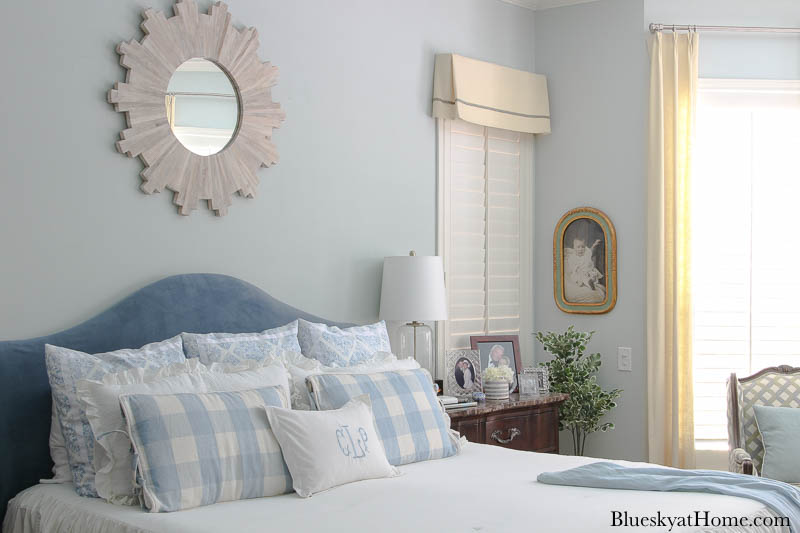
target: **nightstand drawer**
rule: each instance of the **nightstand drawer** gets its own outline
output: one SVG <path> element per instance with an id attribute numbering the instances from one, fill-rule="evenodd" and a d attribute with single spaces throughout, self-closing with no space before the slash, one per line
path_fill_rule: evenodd
<path id="1" fill-rule="evenodd" d="M 557 414 L 557 409 L 551 408 L 533 410 L 521 415 L 517 414 L 508 416 L 502 416 L 488 417 L 486 421 L 485 443 L 521 450 L 541 452 L 558 452 L 557 427 L 558 423 Z"/>
<path id="2" fill-rule="evenodd" d="M 530 415 L 488 417 L 486 421 L 485 428 L 485 443 L 520 450 L 530 450 L 529 441 L 531 437 L 531 433 L 529 425 Z"/>
<path id="3" fill-rule="evenodd" d="M 468 441 L 500 446 L 523 451 L 545 452 L 558 453 L 558 406 L 569 397 L 564 394 L 552 393 L 530 398 L 521 399 L 514 393 L 508 401 L 482 403 L 477 406 L 449 413 L 452 428 L 466 437 Z"/>

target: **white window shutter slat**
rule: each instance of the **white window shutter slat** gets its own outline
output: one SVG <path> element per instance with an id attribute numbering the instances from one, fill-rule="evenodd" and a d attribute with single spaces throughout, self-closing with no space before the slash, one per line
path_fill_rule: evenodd
<path id="1" fill-rule="evenodd" d="M 443 256 L 447 275 L 447 287 L 450 318 L 442 329 L 443 338 L 439 345 L 444 350 L 469 348 L 469 335 L 519 334 L 521 326 L 521 276 L 530 270 L 530 265 L 521 263 L 528 255 L 521 253 L 521 235 L 529 240 L 533 229 L 522 227 L 521 166 L 531 161 L 523 158 L 524 143 L 532 143 L 532 137 L 516 132 L 483 127 L 459 121 L 444 121 L 440 122 L 440 204 L 439 253 Z"/>

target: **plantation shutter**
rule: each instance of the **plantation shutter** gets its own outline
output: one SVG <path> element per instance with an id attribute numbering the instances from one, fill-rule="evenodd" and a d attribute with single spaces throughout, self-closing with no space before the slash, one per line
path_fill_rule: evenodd
<path id="1" fill-rule="evenodd" d="M 733 371 L 740 379 L 771 366 L 783 365 L 800 366 L 800 313 L 797 303 L 800 298 L 800 279 L 796 273 L 800 260 L 800 249 L 795 243 L 797 201 L 800 191 L 797 170 L 800 165 L 800 136 L 796 125 L 800 122 L 800 82 L 780 80 L 724 80 L 700 79 L 696 138 L 693 150 L 692 220 L 693 338 L 695 444 L 697 449 L 727 450 L 726 381 Z"/>
<path id="2" fill-rule="evenodd" d="M 443 350 L 470 349 L 470 335 L 521 334 L 521 324 L 531 317 L 527 309 L 532 304 L 530 295 L 522 299 L 521 292 L 528 294 L 531 281 L 522 272 L 529 272 L 528 241 L 532 230 L 528 212 L 524 212 L 521 192 L 529 193 L 532 135 L 477 125 L 458 120 L 445 120 L 440 123 L 440 165 L 441 171 L 439 253 L 443 256 L 446 275 L 449 319 L 444 325 L 439 345 Z M 526 236 L 526 242 L 522 243 L 521 230 Z"/>

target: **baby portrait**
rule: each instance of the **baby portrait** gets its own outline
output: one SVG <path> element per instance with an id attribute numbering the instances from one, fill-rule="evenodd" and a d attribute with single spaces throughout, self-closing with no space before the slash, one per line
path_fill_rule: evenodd
<path id="1" fill-rule="evenodd" d="M 606 298 L 605 236 L 602 228 L 596 221 L 586 218 L 579 218 L 570 223 L 564 232 L 563 245 L 564 271 L 564 296 L 566 301 L 570 303 L 602 303 Z"/>

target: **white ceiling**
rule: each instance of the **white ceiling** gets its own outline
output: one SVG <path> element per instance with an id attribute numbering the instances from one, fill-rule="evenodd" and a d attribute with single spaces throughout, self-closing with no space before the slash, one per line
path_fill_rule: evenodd
<path id="1" fill-rule="evenodd" d="M 500 0 L 504 2 L 533 10 L 540 10 L 571 5 L 593 2 L 599 0 Z"/>

